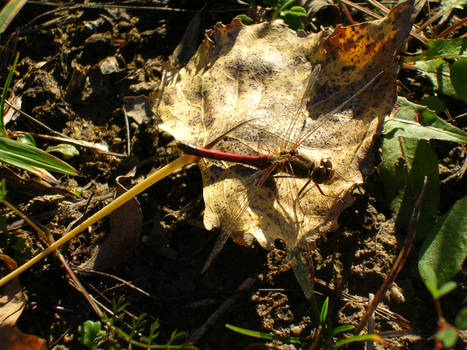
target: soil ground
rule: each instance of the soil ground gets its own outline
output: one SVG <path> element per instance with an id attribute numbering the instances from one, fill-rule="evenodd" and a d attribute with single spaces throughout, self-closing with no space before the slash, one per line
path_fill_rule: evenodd
<path id="1" fill-rule="evenodd" d="M 135 183 L 179 155 L 170 145 L 170 137 L 159 132 L 153 120 L 129 120 L 129 129 L 125 124 L 124 106 L 129 96 L 147 96 L 157 89 L 163 64 L 179 43 L 194 13 L 104 8 L 81 8 L 39 16 L 56 8 L 40 1 L 28 3 L 10 26 L 10 31 L 19 27 L 17 46 L 21 56 L 13 83 L 15 96 L 22 96 L 22 109 L 55 130 L 79 140 L 107 144 L 112 152 L 126 154 L 127 129 L 130 134 L 131 153 L 129 157 L 111 155 L 80 147 L 80 155 L 68 160 L 79 172 L 79 176 L 61 178 L 62 184 L 82 189 L 82 198 L 98 197 L 115 191 L 116 177 L 136 168 Z M 176 329 L 192 334 L 226 301 L 236 294 L 236 289 L 248 278 L 254 279 L 254 284 L 237 298 L 195 344 L 201 349 L 263 349 L 261 341 L 235 333 L 225 328 L 226 323 L 250 329 L 271 332 L 284 336 L 309 336 L 314 324 L 311 306 L 298 285 L 282 246 L 267 252 L 258 247 L 244 248 L 229 242 L 206 273 L 201 276 L 200 271 L 218 234 L 202 228 L 202 184 L 198 169 L 193 166 L 170 176 L 138 196 L 143 218 L 142 232 L 136 247 L 129 252 L 119 251 L 117 255 L 129 255 L 124 262 L 107 272 L 132 283 L 147 292 L 146 296 L 109 277 L 96 274 L 77 274 L 88 292 L 109 308 L 112 297 L 125 296 L 128 311 L 135 315 L 146 313 L 149 320 L 160 319 L 162 343 Z M 340 216 L 340 229 L 321 238 L 314 253 L 316 277 L 334 288 L 316 284 L 319 303 L 328 295 L 331 300 L 331 324 L 357 324 L 364 307 L 363 299 L 376 292 L 393 264 L 405 237 L 404 233 L 398 231 L 383 200 L 377 176 L 373 176 L 355 192 L 356 202 Z M 84 321 L 99 319 L 81 294 L 70 284 L 67 275 L 57 259 L 50 257 L 21 276 L 21 282 L 28 297 L 28 303 L 18 323 L 20 330 L 47 339 L 49 349 L 59 344 L 71 349 L 81 349 L 77 329 Z M 416 242 L 413 252 L 385 301 L 389 310 L 408 320 L 416 336 L 395 339 L 395 344 L 409 349 L 432 349 L 434 344 L 428 338 L 436 332 L 437 318 L 433 302 L 418 276 L 417 258 L 420 242 Z M 9 180 L 7 184 L 10 200 L 50 229 L 57 239 L 74 220 L 93 213 L 109 202 L 108 198 L 71 207 L 63 203 L 65 197 L 70 203 L 78 201 L 49 190 Z M 110 230 L 109 219 L 104 219 L 61 249 L 71 265 L 77 266 L 89 259 L 95 246 L 105 240 Z M 445 317 L 452 321 L 465 300 L 465 274 L 457 277 L 459 287 L 442 302 Z M 442 210 L 446 209 L 465 194 L 465 180 L 445 183 L 442 189 Z M 235 5 L 234 1 L 215 6 L 219 12 L 207 12 L 199 33 L 219 21 L 228 22 L 239 12 L 219 11 Z M 454 145 L 437 147 L 445 170 L 441 178 L 446 178 L 459 168 Z M 7 125 L 8 129 L 48 134 L 43 128 L 22 116 Z M 377 331 L 402 331 L 401 320 L 395 321 L 376 316 Z M 201 1 L 170 1 L 170 7 L 192 10 L 202 7 Z M 33 251 L 37 252 L 37 242 L 29 228 L 25 226 L 10 232 L 26 232 Z M 55 142 L 37 138 L 38 146 L 44 149 Z M 87 80 L 79 79 L 79 69 L 86 72 Z M 351 300 L 342 298 L 342 291 L 355 297 Z M 103 61 L 109 74 L 102 74 Z M 1 39 L 4 46 L 9 36 L 5 35 Z M 10 228 L 17 221 L 10 217 Z M 364 348 L 361 343 L 352 348 Z"/>

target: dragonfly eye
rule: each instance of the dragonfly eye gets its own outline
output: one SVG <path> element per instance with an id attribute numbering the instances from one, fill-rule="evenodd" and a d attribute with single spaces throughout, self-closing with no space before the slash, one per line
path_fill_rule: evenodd
<path id="1" fill-rule="evenodd" d="M 331 160 L 328 158 L 323 158 L 322 160 L 321 158 L 320 165 L 323 166 L 328 169 L 332 169 L 333 168 Z"/>

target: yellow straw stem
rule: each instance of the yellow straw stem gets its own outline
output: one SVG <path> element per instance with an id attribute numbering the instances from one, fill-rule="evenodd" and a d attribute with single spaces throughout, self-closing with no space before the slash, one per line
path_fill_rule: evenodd
<path id="1" fill-rule="evenodd" d="M 125 203 L 152 185 L 179 169 L 186 165 L 196 161 L 199 158 L 189 155 L 183 155 L 160 169 L 140 183 L 136 185 L 118 197 L 113 201 L 90 217 L 83 222 L 47 248 L 7 275 L 0 279 L 0 287 L 2 286 L 35 264 L 67 242 L 81 232 Z"/>

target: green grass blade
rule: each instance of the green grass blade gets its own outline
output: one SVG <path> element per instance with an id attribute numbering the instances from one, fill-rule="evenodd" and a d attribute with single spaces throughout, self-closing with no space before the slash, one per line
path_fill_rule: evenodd
<path id="1" fill-rule="evenodd" d="M 332 328 L 331 335 L 332 337 L 336 336 L 338 334 L 349 331 L 355 328 L 355 326 L 351 325 L 341 325 L 343 326 L 339 326 L 333 329 Z"/>
<path id="2" fill-rule="evenodd" d="M 0 13 L 0 34 L 4 32 L 8 26 L 24 5 L 26 4 L 27 0 L 10 0 L 3 8 Z"/>
<path id="3" fill-rule="evenodd" d="M 329 297 L 326 297 L 325 301 L 324 301 L 321 309 L 320 318 L 320 325 L 324 325 L 326 321 L 328 309 Z"/>
<path id="4" fill-rule="evenodd" d="M 302 339 L 298 337 L 282 337 L 267 333 L 256 331 L 246 329 L 228 324 L 225 324 L 226 328 L 238 333 L 252 337 L 261 339 L 269 341 L 276 340 L 280 341 L 284 343 L 295 344 L 300 344 L 311 343 L 311 340 L 306 339 Z"/>
<path id="5" fill-rule="evenodd" d="M 337 341 L 333 346 L 333 348 L 338 348 L 351 343 L 356 342 L 372 341 L 377 342 L 381 344 L 385 344 L 386 342 L 382 337 L 374 334 L 367 334 L 369 335 L 364 335 L 354 336 Z"/>
<path id="6" fill-rule="evenodd" d="M 76 175 L 77 172 L 74 168 L 63 161 L 35 147 L 4 137 L 0 137 L 0 162 L 15 166 L 36 173 L 38 168 L 42 168 L 51 171 L 72 175 Z"/>
<path id="7" fill-rule="evenodd" d="M 1 96 L 0 105 L 0 131 L 2 136 L 6 136 L 6 131 L 3 120 L 4 110 L 4 105 L 6 97 L 13 75 L 15 71 L 17 62 L 19 57 L 19 53 L 17 53 L 4 85 L 3 91 Z"/>

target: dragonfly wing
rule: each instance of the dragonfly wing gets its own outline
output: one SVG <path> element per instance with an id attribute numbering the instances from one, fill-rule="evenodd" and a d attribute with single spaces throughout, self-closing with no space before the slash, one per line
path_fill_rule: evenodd
<path id="1" fill-rule="evenodd" d="M 206 273 L 205 272 L 209 267 L 220 252 L 228 240 L 230 236 L 230 232 L 221 232 L 221 233 L 217 239 L 201 271 L 202 274 Z"/>
<path id="2" fill-rule="evenodd" d="M 205 186 L 203 191 L 206 205 L 204 220 L 205 227 L 209 230 L 216 227 L 222 230 L 203 267 L 202 273 L 204 273 L 222 249 L 228 239 L 232 236 L 236 237 L 240 233 L 249 231 L 251 226 L 256 222 L 256 218 L 252 212 L 247 209 L 251 206 L 248 193 L 258 191 L 263 178 L 267 176 L 267 171 L 263 171 L 239 164 L 214 161 L 205 159 L 199 163 Z"/>
<path id="3" fill-rule="evenodd" d="M 299 190 L 307 180 L 290 177 L 277 177 L 272 176 L 273 169 L 269 168 L 263 172 L 244 165 L 207 160 L 202 160 L 200 164 L 204 183 L 204 195 L 206 206 L 204 221 L 206 229 L 221 228 L 222 233 L 215 244 L 203 268 L 203 273 L 218 254 L 229 237 L 239 244 L 250 246 L 255 239 L 260 245 L 267 249 L 272 249 L 276 238 L 284 241 L 288 247 L 294 247 L 298 237 L 302 236 L 305 232 L 316 219 L 313 215 L 307 214 L 297 199 Z M 328 198 L 321 196 L 316 188 L 307 192 L 307 196 L 320 197 L 322 209 L 327 208 Z"/>

